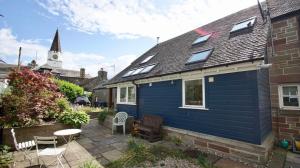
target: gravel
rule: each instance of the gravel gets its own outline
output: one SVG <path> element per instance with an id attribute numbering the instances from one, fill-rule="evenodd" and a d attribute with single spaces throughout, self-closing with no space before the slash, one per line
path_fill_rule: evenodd
<path id="1" fill-rule="evenodd" d="M 179 159 L 168 157 L 166 159 L 156 162 L 157 163 L 145 162 L 145 164 L 143 166 L 139 167 L 133 167 L 136 168 L 146 167 L 149 168 L 201 168 L 200 166 L 193 163 L 187 160 L 181 159 Z"/>

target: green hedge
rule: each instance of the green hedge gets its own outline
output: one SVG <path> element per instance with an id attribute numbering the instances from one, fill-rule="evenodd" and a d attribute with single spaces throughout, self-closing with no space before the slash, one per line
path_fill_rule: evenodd
<path id="1" fill-rule="evenodd" d="M 85 90 L 81 87 L 75 84 L 71 83 L 67 81 L 56 79 L 55 78 L 55 83 L 59 86 L 60 92 L 61 92 L 67 97 L 69 101 L 74 102 L 76 98 L 76 97 L 81 96 L 83 95 L 84 91 Z"/>

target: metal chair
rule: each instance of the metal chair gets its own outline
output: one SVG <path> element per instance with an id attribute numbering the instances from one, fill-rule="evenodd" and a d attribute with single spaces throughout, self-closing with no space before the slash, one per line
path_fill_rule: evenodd
<path id="1" fill-rule="evenodd" d="M 20 142 L 20 143 L 17 142 L 14 129 L 12 127 L 11 132 L 13 138 L 14 144 L 16 150 L 22 152 L 24 155 L 24 159 L 28 159 L 30 163 L 30 166 L 32 162 L 31 162 L 33 158 L 30 156 L 29 152 L 32 148 L 32 147 L 36 146 L 35 141 L 33 140 L 28 141 L 24 142 Z"/>
<path id="2" fill-rule="evenodd" d="M 44 160 L 43 161 L 42 157 L 56 157 L 56 161 L 54 161 L 47 166 L 49 166 L 57 162 L 57 168 L 59 165 L 63 168 L 64 168 L 63 163 L 62 165 L 61 158 L 63 157 L 64 151 L 67 149 L 65 148 L 56 148 L 56 146 L 57 140 L 56 142 L 57 137 L 56 136 L 46 137 L 34 136 L 35 141 L 36 145 L 37 154 L 38 158 L 38 163 L 40 163 L 39 160 L 41 159 L 46 167 L 47 167 Z M 51 148 L 39 149 L 39 145 L 52 145 L 55 147 Z M 42 165 L 39 166 L 42 167 Z"/>
<path id="3" fill-rule="evenodd" d="M 128 114 L 125 112 L 118 112 L 112 120 L 112 135 L 114 132 L 114 128 L 115 130 L 116 126 L 123 126 L 123 133 L 125 136 L 126 125 L 126 121 L 128 117 Z"/>

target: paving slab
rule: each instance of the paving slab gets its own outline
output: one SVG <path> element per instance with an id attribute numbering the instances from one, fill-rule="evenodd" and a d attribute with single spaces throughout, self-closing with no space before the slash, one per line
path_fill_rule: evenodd
<path id="1" fill-rule="evenodd" d="M 73 168 L 82 166 L 85 162 L 89 162 L 91 161 L 100 168 L 104 167 L 99 163 L 96 160 L 85 148 L 80 145 L 75 141 L 72 141 L 69 145 L 63 159 L 62 158 L 62 162 L 65 167 L 69 167 L 68 164 Z M 37 159 L 36 150 L 31 150 L 30 153 L 33 159 L 32 160 L 32 164 L 30 164 L 29 160 L 25 159 L 22 153 L 17 151 L 13 153 L 14 157 L 15 165 L 15 167 L 19 168 L 30 167 L 39 167 Z M 44 157 L 43 159 L 47 165 L 51 163 L 57 159 L 54 157 Z M 65 145 L 61 145 L 63 146 L 58 146 L 58 148 L 63 148 L 67 146 Z M 47 166 L 50 167 L 56 167 L 56 165 L 52 165 L 54 166 Z M 39 162 L 42 163 L 42 161 Z"/>
<path id="2" fill-rule="evenodd" d="M 284 168 L 300 168 L 300 154 L 292 153 L 293 152 L 288 152 L 286 158 L 286 160 Z"/>

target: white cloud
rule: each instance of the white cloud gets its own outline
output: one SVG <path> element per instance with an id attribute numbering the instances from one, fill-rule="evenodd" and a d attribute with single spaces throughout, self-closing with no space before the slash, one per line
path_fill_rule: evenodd
<path id="1" fill-rule="evenodd" d="M 256 4 L 257 0 L 185 0 L 159 1 L 159 3 L 153 0 L 98 0 L 63 0 L 37 0 L 37 3 L 54 15 L 61 15 L 69 22 L 70 26 L 79 31 L 90 33 L 105 33 L 114 35 L 120 38 L 131 38 L 146 37 L 155 38 L 160 35 L 162 41 L 196 28 L 202 25 L 242 9 Z M 166 1 L 169 3 L 165 5 Z"/>
<path id="2" fill-rule="evenodd" d="M 115 58 L 116 59 L 107 58 L 100 54 L 94 53 L 77 53 L 66 51 L 62 53 L 63 68 L 69 69 L 78 70 L 83 67 L 86 68 L 86 72 L 93 76 L 97 76 L 97 71 L 102 67 L 107 70 L 110 78 L 122 70 L 130 64 L 136 57 L 135 55 L 126 55 Z M 11 29 L 7 28 L 2 28 L 0 31 L 0 56 L 9 63 L 17 64 L 18 47 L 22 46 L 22 64 L 26 65 L 29 62 L 33 59 L 36 59 L 36 52 L 38 55 L 37 61 L 39 65 L 45 64 L 46 60 L 49 46 L 45 46 L 40 43 L 43 39 L 19 39 L 18 40 L 17 36 L 12 33 Z M 112 65 L 115 65 L 115 71 L 114 69 Z M 49 39 L 44 39 L 46 41 Z"/>

